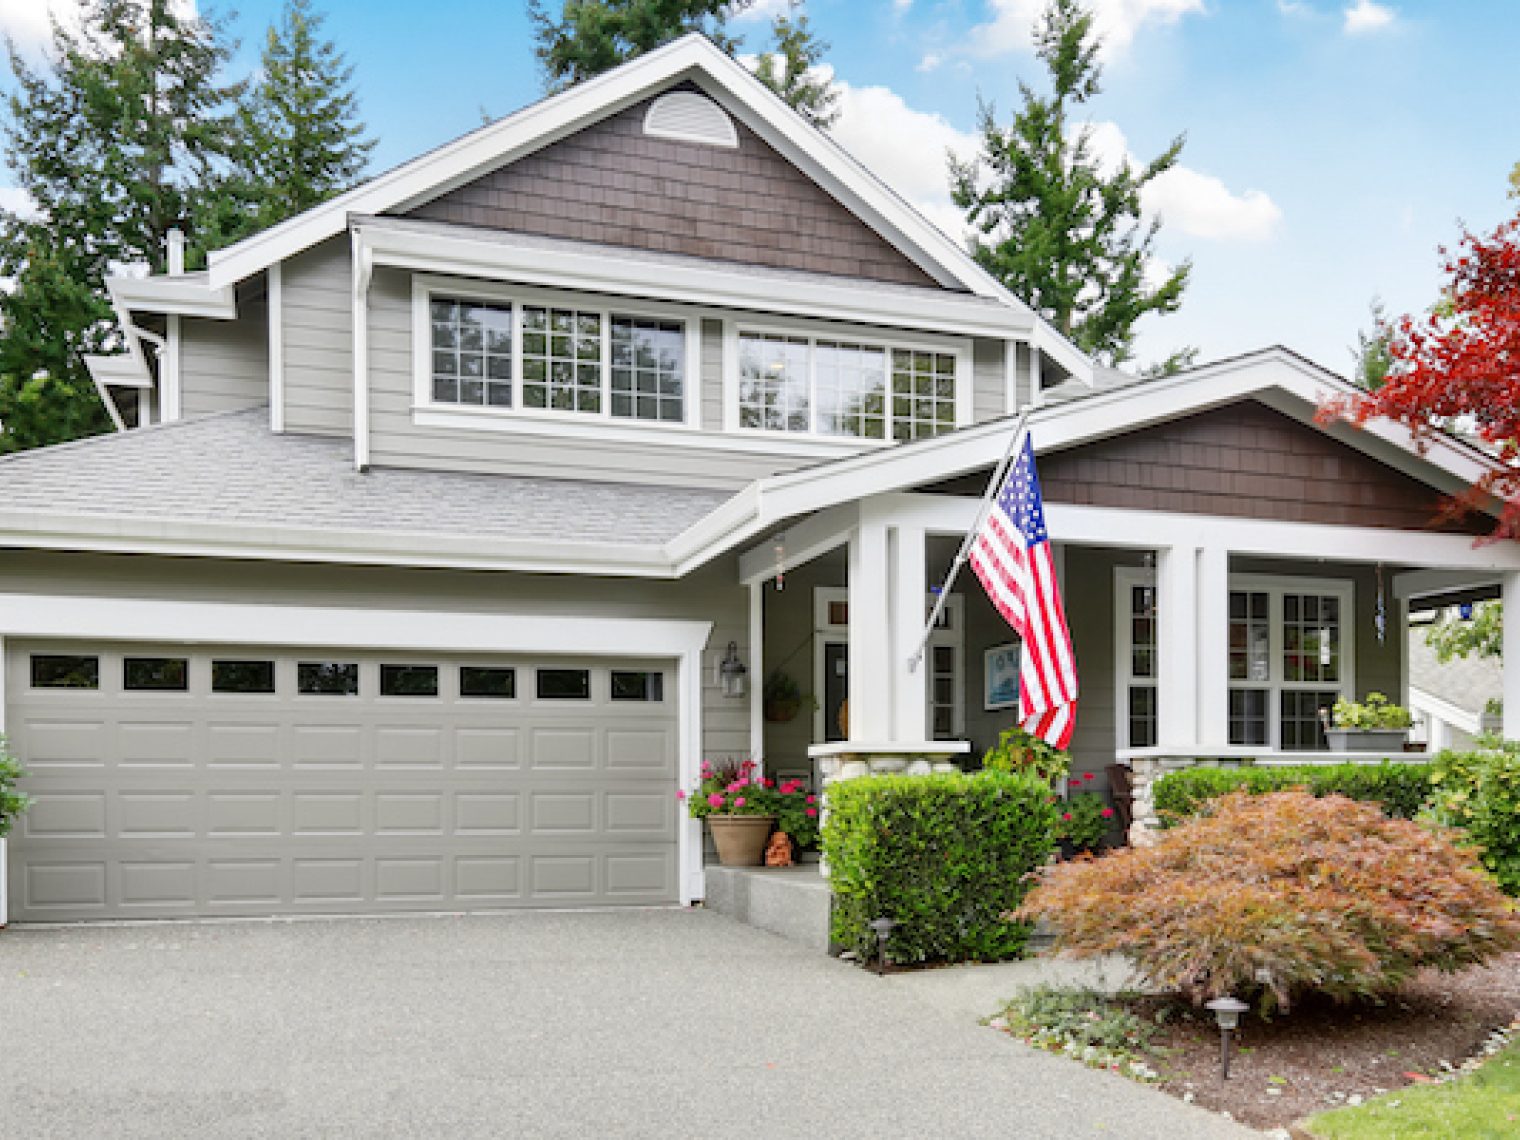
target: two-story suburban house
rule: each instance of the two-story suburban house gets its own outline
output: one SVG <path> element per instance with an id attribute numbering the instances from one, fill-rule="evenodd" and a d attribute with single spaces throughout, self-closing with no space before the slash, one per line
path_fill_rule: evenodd
<path id="1" fill-rule="evenodd" d="M 1142 384 L 1096 366 L 846 153 L 706 40 L 690 36 L 442 147 L 211 257 L 208 269 L 110 282 L 129 353 L 90 362 L 120 431 L 0 460 L 0 717 L 37 801 L 11 840 L 11 915 L 36 920 L 677 903 L 703 896 L 702 833 L 677 804 L 704 757 L 756 755 L 773 771 L 808 774 L 818 756 L 920 757 L 985 749 L 1016 718 L 1005 691 L 1009 631 L 969 576 L 957 583 L 921 666 L 910 664 L 932 597 L 1021 413 L 1029 410 L 1083 689 L 1073 755 L 1079 772 L 1168 756 L 1281 755 L 1325 749 L 1317 710 L 1340 694 L 1404 691 L 1403 616 L 1410 597 L 1520 584 L 1520 551 L 1473 542 L 1488 522 L 1436 523 L 1439 500 L 1486 469 L 1484 454 L 1441 437 L 1420 454 L 1393 428 L 1316 427 L 1315 408 L 1344 381 L 1274 348 Z M 779 670 L 813 698 L 791 720 L 765 719 L 764 679 Z"/>

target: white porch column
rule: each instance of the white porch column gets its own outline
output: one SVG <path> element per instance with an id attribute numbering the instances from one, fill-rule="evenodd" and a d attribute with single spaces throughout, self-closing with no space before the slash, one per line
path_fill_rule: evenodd
<path id="1" fill-rule="evenodd" d="M 1224 546 L 1213 545 L 1203 547 L 1198 551 L 1197 610 L 1197 742 L 1204 747 L 1223 746 L 1228 743 L 1229 597 L 1229 552 Z"/>
<path id="2" fill-rule="evenodd" d="M 1503 705 L 1502 732 L 1506 740 L 1520 740 L 1520 571 L 1508 570 L 1501 577 L 1501 594 L 1503 606 L 1502 645 L 1502 683 Z"/>
<path id="3" fill-rule="evenodd" d="M 1171 748 L 1191 748 L 1197 744 L 1198 660 L 1197 547 L 1179 545 L 1157 549 L 1158 744 Z"/>
<path id="4" fill-rule="evenodd" d="M 764 718 L 763 714 L 764 690 L 764 656 L 763 635 L 764 581 L 749 584 L 749 651 L 748 655 L 749 683 L 750 754 L 764 773 L 765 767 Z"/>
<path id="5" fill-rule="evenodd" d="M 863 518 L 849 541 L 848 554 L 848 740 L 880 742 L 891 738 L 890 710 L 892 685 L 887 527 L 882 521 Z"/>
<path id="6" fill-rule="evenodd" d="M 888 542 L 891 561 L 891 641 L 889 658 L 892 678 L 891 740 L 915 742 L 929 739 L 927 715 L 927 678 L 929 671 L 927 659 L 919 661 L 916 669 L 910 669 L 909 660 L 922 636 L 927 614 L 926 596 L 925 533 L 921 527 L 900 526 L 891 528 Z"/>

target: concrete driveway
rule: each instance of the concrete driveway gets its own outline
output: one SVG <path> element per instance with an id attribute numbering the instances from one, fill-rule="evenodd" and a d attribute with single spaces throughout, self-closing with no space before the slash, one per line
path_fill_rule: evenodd
<path id="1" fill-rule="evenodd" d="M 1027 1050 L 946 1004 L 699 909 L 631 912 L 26 930 L 0 932 L 0 1134 L 19 1137 L 281 1137 L 655 1137 L 818 1138 L 951 1137 L 1223 1140 L 1255 1134 L 1138 1085 Z"/>

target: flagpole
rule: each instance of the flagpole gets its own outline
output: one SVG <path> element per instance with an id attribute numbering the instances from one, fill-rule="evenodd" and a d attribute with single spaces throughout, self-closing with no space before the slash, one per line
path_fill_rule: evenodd
<path id="1" fill-rule="evenodd" d="M 916 649 L 909 659 L 909 672 L 916 671 L 924 656 L 929 639 L 947 603 L 949 592 L 965 562 L 994 500 L 1006 477 L 1007 470 L 1012 460 L 1014 449 L 1026 426 L 1031 410 L 1026 407 L 1017 418 L 1005 452 L 995 467 L 981 502 L 973 525 L 966 535 L 951 565 L 944 581 L 937 591 L 936 599 Z"/>

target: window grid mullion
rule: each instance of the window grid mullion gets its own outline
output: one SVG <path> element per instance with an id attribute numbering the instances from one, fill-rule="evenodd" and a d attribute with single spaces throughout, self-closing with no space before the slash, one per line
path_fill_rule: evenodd
<path id="1" fill-rule="evenodd" d="M 518 410 L 525 409 L 523 385 L 523 360 L 524 356 L 523 333 L 523 307 L 521 302 L 515 301 L 511 302 L 512 321 L 512 374 L 513 408 Z"/>
<path id="2" fill-rule="evenodd" d="M 601 338 L 599 358 L 601 398 L 600 403 L 600 417 L 611 420 L 611 313 L 607 309 L 600 313 L 601 323 Z"/>

